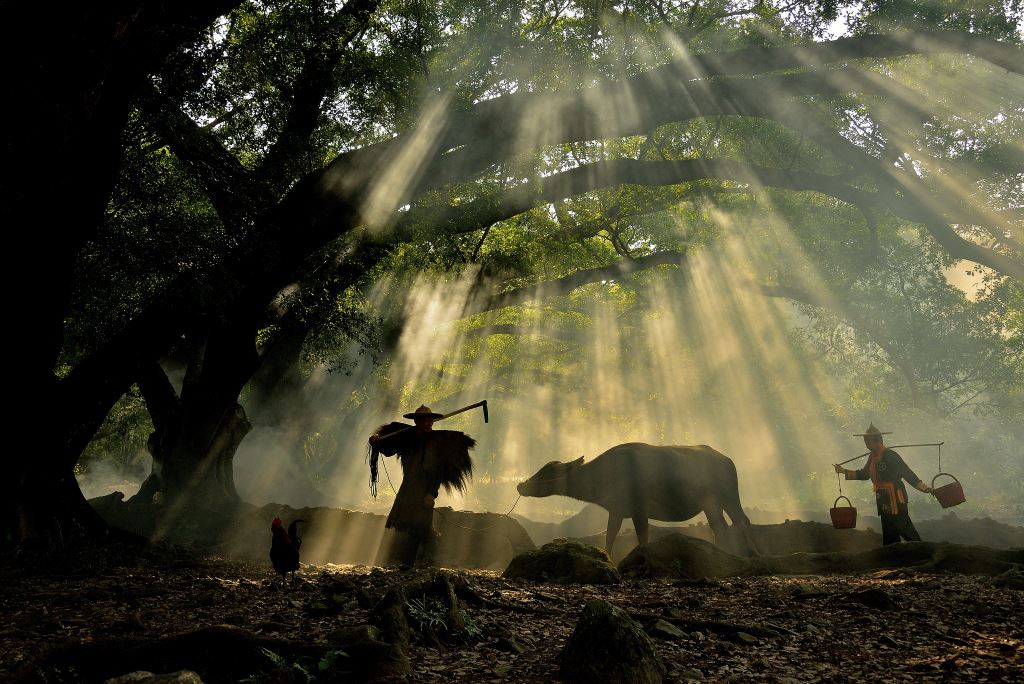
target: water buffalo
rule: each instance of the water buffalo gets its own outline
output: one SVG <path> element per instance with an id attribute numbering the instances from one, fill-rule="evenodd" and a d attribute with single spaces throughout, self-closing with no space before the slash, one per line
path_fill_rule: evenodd
<path id="1" fill-rule="evenodd" d="M 648 541 L 648 520 L 685 521 L 704 511 L 717 540 L 721 540 L 727 528 L 723 513 L 727 513 L 734 526 L 740 528 L 747 552 L 756 555 L 757 551 L 750 534 L 750 523 L 740 504 L 736 469 L 732 460 L 706 445 L 688 446 L 659 446 L 642 443 L 627 443 L 613 447 L 585 464 L 584 457 L 566 463 L 551 461 L 530 478 L 516 487 L 523 496 L 543 497 L 558 494 L 600 505 L 609 512 L 606 546 L 609 555 L 624 518 L 632 518 L 640 545 Z"/>

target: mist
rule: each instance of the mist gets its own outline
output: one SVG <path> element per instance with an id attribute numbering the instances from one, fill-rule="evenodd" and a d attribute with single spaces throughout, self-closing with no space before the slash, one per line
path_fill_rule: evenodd
<path id="1" fill-rule="evenodd" d="M 95 459 L 90 462 L 87 467 L 76 472 L 77 481 L 82 492 L 86 499 L 106 496 L 114 492 L 121 492 L 126 500 L 137 493 L 143 481 L 151 468 L 152 458 L 141 450 L 133 459 L 129 468 L 117 467 L 110 462 L 102 459 Z"/>
<path id="2" fill-rule="evenodd" d="M 819 291 L 827 287 L 785 224 L 764 217 L 756 230 L 723 211 L 708 215 L 721 234 L 713 244 L 695 249 L 677 266 L 662 266 L 623 281 L 594 282 L 571 293 L 540 297 L 524 306 L 462 317 L 472 298 L 476 269 L 448 275 L 426 274 L 378 284 L 372 298 L 383 308 L 399 306 L 403 332 L 392 357 L 378 368 L 364 360 L 348 375 L 314 370 L 317 433 L 307 438 L 307 466 L 315 470 L 315 489 L 297 471 L 296 458 L 275 449 L 273 432 L 253 430 L 236 457 L 236 477 L 242 497 L 255 503 L 319 504 L 386 513 L 401 482 L 401 466 L 393 459 L 384 459 L 378 498 L 369 496 L 366 439 L 375 429 L 424 403 L 442 414 L 487 398 L 491 421 L 485 424 L 478 409 L 439 423 L 435 428 L 463 430 L 477 439 L 474 482 L 464 496 L 441 495 L 437 505 L 466 510 L 515 513 L 537 521 L 558 521 L 579 511 L 585 504 L 565 497 L 518 498 L 514 486 L 551 460 L 591 459 L 617 444 L 634 441 L 656 444 L 707 444 L 731 458 L 737 466 L 743 506 L 773 520 L 826 515 L 839 491 L 831 465 L 865 452 L 859 434 L 870 421 L 893 433 L 887 444 L 942 442 L 942 469 L 959 476 L 970 496 L 957 513 L 1019 520 L 1022 510 L 1008 502 L 1007 486 L 1020 488 L 1024 473 L 1020 460 L 1006 462 L 1005 469 L 979 469 L 973 455 L 988 445 L 985 420 L 953 418 L 941 420 L 897 407 L 881 415 L 856 409 L 843 386 L 799 333 L 806 320 L 792 302 L 767 296 L 751 285 L 752 275 L 768 267 L 764 254 L 787 253 L 806 290 Z M 927 483 L 939 471 L 936 448 L 902 450 L 906 462 Z M 867 511 L 874 505 L 870 488 L 844 482 L 842 492 Z M 941 509 L 923 497 L 913 503 L 917 517 L 939 517 Z"/>

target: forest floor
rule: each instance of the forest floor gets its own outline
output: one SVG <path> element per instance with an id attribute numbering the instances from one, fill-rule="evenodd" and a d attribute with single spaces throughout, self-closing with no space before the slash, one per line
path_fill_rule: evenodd
<path id="1" fill-rule="evenodd" d="M 824 576 L 777 576 L 715 580 L 637 580 L 609 586 L 552 584 L 504 579 L 496 572 L 457 570 L 487 602 L 467 607 L 471 635 L 460 643 L 432 644 L 414 638 L 409 651 L 413 682 L 547 682 L 558 679 L 560 654 L 586 602 L 600 597 L 647 625 L 662 617 L 680 630 L 653 630 L 655 648 L 669 669 L 666 680 L 810 682 L 827 681 L 1021 681 L 1024 668 L 1024 591 L 995 586 L 989 577 L 898 569 L 859 574 Z M 138 554 L 113 562 L 103 558 L 54 575 L 0 567 L 0 681 L 97 681 L 137 669 L 137 663 L 120 663 L 106 651 L 103 675 L 45 668 L 52 652 L 159 640 L 208 626 L 233 625 L 248 637 L 272 637 L 329 654 L 332 635 L 343 628 L 372 622 L 372 608 L 388 588 L 423 573 L 361 566 L 303 566 L 294 582 L 281 580 L 268 565 L 178 554 L 172 557 Z M 251 682 L 282 680 L 259 675 L 276 659 L 306 680 L 305 672 L 322 681 L 316 657 L 290 663 L 266 650 L 266 662 L 250 662 Z M 166 661 L 164 668 L 197 670 L 206 683 L 244 679 L 218 671 L 216 662 L 196 657 Z"/>

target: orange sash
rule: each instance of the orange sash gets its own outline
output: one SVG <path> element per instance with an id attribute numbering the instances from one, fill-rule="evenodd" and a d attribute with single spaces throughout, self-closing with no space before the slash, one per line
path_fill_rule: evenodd
<path id="1" fill-rule="evenodd" d="M 877 497 L 879 491 L 885 491 L 889 499 L 890 507 L 889 513 L 894 515 L 899 513 L 899 501 L 903 499 L 902 492 L 898 492 L 893 481 L 878 480 L 877 469 L 877 465 L 885 448 L 884 446 L 883 449 L 877 452 L 873 452 L 869 458 L 868 473 Z"/>

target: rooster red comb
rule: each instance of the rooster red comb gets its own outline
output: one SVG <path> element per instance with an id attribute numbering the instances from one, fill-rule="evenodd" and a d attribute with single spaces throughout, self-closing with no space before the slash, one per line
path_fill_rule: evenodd
<path id="1" fill-rule="evenodd" d="M 278 527 L 282 526 L 282 522 L 280 518 L 279 517 L 275 517 L 272 522 L 272 527 Z"/>

